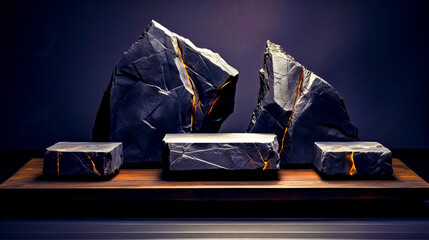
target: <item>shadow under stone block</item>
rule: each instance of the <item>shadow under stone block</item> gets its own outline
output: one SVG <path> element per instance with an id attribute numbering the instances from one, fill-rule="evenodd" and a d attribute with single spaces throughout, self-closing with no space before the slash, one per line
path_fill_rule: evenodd
<path id="1" fill-rule="evenodd" d="M 278 143 L 274 134 L 227 133 L 207 134 L 198 133 L 196 134 L 167 134 L 164 139 L 164 152 L 163 154 L 165 170 L 170 172 L 212 170 L 222 170 L 218 172 L 233 171 L 259 171 L 278 170 L 279 166 Z"/>
<path id="2" fill-rule="evenodd" d="M 46 176 L 84 176 L 105 177 L 112 176 L 118 172 L 123 162 L 122 157 L 122 143 L 114 142 L 59 142 L 48 148 L 45 153 L 44 158 L 43 174 Z"/>
<path id="3" fill-rule="evenodd" d="M 316 142 L 315 144 L 314 165 L 319 172 L 320 173 L 325 176 L 353 176 L 366 177 L 391 176 L 393 172 L 392 165 L 392 156 L 391 151 L 379 143 L 375 142 L 367 142 L 359 141 L 357 142 Z"/>

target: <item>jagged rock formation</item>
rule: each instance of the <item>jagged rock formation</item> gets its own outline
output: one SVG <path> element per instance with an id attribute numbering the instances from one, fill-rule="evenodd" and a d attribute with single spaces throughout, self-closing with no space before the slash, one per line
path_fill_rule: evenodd
<path id="1" fill-rule="evenodd" d="M 187 39 L 175 34 L 153 20 L 133 46 L 123 54 L 115 68 L 108 88 L 103 97 L 93 131 L 93 141 L 122 141 L 124 146 L 124 162 L 131 163 L 150 161 L 161 161 L 162 139 L 166 133 L 217 132 L 223 122 L 232 112 L 234 107 L 235 89 L 238 78 L 238 71 L 229 65 L 217 54 L 207 49 L 199 48 Z"/>
<path id="2" fill-rule="evenodd" d="M 260 89 L 257 106 L 254 111 L 250 124 L 247 131 L 258 133 L 276 133 L 279 142 L 281 163 L 286 164 L 304 164 L 313 162 L 313 147 L 315 141 L 358 141 L 357 129 L 351 122 L 346 110 L 343 100 L 332 86 L 296 61 L 293 57 L 285 53 L 279 45 L 267 41 L 266 50 L 264 57 L 264 67 L 260 72 Z"/>
<path id="3" fill-rule="evenodd" d="M 278 152 L 278 143 L 274 134 L 227 133 L 220 133 L 216 134 L 167 134 L 164 139 L 164 155 L 168 171 L 174 171 L 211 170 L 226 170 L 230 171 L 241 170 L 278 170 L 280 165 Z"/>
<path id="4" fill-rule="evenodd" d="M 392 164 L 392 155 L 391 151 L 379 143 L 375 142 L 315 142 L 315 151 L 314 164 L 316 168 L 321 174 L 329 176 L 389 176 L 393 173 Z"/>
<path id="5" fill-rule="evenodd" d="M 48 148 L 45 153 L 44 158 L 43 174 L 47 176 L 85 176 L 106 177 L 111 176 L 117 173 L 123 162 L 123 149 L 121 143 L 106 143 L 84 142 L 59 142 Z"/>

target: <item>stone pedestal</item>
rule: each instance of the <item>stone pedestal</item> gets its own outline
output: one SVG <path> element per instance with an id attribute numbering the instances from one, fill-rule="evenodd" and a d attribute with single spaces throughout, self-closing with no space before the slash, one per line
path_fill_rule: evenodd
<path id="1" fill-rule="evenodd" d="M 44 156 L 43 174 L 46 176 L 94 176 L 107 177 L 112 176 L 118 172 L 123 162 L 122 155 L 122 143 L 114 142 L 59 142 L 48 148 Z"/>
<path id="2" fill-rule="evenodd" d="M 392 166 L 392 156 L 391 151 L 379 143 L 375 142 L 364 142 L 359 141 L 357 142 L 315 142 L 315 151 L 314 164 L 317 170 L 322 174 L 326 176 L 389 176 L 393 173 Z"/>
<path id="3" fill-rule="evenodd" d="M 252 170 L 266 171 L 269 170 L 279 170 L 278 142 L 274 134 L 227 133 L 218 133 L 216 134 L 167 134 L 164 139 L 164 153 L 163 155 L 166 171 L 173 171 L 217 170 L 231 171 Z"/>

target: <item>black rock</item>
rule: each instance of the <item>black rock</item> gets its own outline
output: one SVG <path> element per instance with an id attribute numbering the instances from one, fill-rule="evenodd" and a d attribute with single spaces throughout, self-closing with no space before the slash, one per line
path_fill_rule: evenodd
<path id="1" fill-rule="evenodd" d="M 112 143 L 104 142 L 59 142 L 48 148 L 45 153 L 44 158 L 43 174 L 49 176 L 100 176 L 104 177 L 113 175 L 118 172 L 123 162 L 122 157 L 122 144 L 113 142 Z"/>
<path id="2" fill-rule="evenodd" d="M 254 133 L 275 133 L 279 141 L 281 164 L 307 164 L 313 162 L 312 150 L 315 141 L 354 141 L 358 140 L 357 128 L 351 122 L 346 110 L 343 100 L 332 86 L 312 72 L 306 69 L 291 56 L 285 53 L 280 46 L 267 41 L 266 51 L 264 57 L 264 67 L 260 72 L 260 88 L 257 107 L 255 109 L 247 131 Z"/>
<path id="3" fill-rule="evenodd" d="M 217 132 L 223 122 L 233 112 L 236 84 L 239 72 L 229 65 L 217 54 L 207 49 L 198 48 L 189 40 L 171 32 L 153 20 L 138 40 L 131 48 L 122 55 L 113 73 L 111 81 L 103 97 L 96 119 L 93 131 L 93 141 L 119 141 L 124 143 L 124 162 L 133 163 L 149 161 L 161 161 L 162 139 L 166 133 Z"/>
<path id="4" fill-rule="evenodd" d="M 229 133 L 207 134 L 203 134 L 167 134 L 164 139 L 164 156 L 168 170 L 173 171 L 206 170 L 279 170 L 278 143 L 274 134 Z"/>
<path id="5" fill-rule="evenodd" d="M 330 176 L 389 176 L 393 174 L 392 163 L 392 155 L 390 150 L 376 142 L 315 142 L 315 151 L 314 164 L 317 170 L 321 173 Z"/>

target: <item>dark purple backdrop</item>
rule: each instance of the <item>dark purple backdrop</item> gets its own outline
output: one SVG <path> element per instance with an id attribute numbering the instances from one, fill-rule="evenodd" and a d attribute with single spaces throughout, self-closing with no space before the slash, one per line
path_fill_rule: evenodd
<path id="1" fill-rule="evenodd" d="M 218 53 L 241 73 L 237 88 L 235 112 L 224 123 L 221 132 L 245 132 L 256 103 L 259 86 L 258 72 L 263 63 L 264 46 L 267 39 L 279 44 L 300 62 L 333 85 L 344 99 L 350 116 L 359 129 L 361 139 L 379 141 L 391 148 L 429 148 L 429 109 L 428 105 L 429 59 L 429 9 L 425 2 L 414 1 L 187 1 L 14 1 L 2 3 L 0 19 L 1 29 L 0 101 L 1 105 L 0 130 L 0 149 L 42 149 L 58 141 L 82 141 L 91 139 L 91 131 L 102 94 L 108 84 L 112 70 L 120 56 L 137 38 L 152 18 L 156 20 L 174 32 L 190 39 L 199 47 L 206 47 Z"/>

